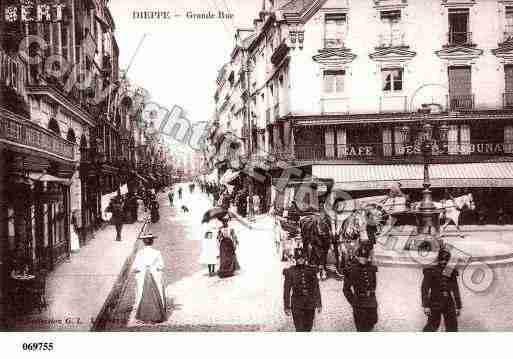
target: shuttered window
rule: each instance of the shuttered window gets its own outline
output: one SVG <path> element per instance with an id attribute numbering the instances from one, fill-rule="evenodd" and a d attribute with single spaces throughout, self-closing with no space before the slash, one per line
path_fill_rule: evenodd
<path id="1" fill-rule="evenodd" d="M 344 83 L 345 71 L 341 70 L 326 70 L 323 74 L 323 87 L 324 93 L 342 93 L 344 90 Z"/>

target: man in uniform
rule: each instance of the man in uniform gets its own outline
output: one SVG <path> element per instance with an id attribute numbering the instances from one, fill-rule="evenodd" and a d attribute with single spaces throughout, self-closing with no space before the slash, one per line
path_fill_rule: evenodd
<path id="1" fill-rule="evenodd" d="M 285 277 L 284 284 L 284 309 L 287 316 L 292 315 L 296 331 L 301 332 L 312 331 L 316 308 L 318 313 L 321 313 L 322 309 L 321 297 L 318 279 L 316 269 L 305 264 L 304 254 L 302 248 L 295 248 L 294 255 L 296 261 L 295 265 L 282 271 Z"/>
<path id="2" fill-rule="evenodd" d="M 355 251 L 355 259 L 350 265 L 346 271 L 343 292 L 346 298 L 353 308 L 353 313 L 355 324 L 357 331 L 372 331 L 378 319 L 377 308 L 377 301 L 375 293 L 376 287 L 376 277 L 377 267 L 371 263 L 370 258 L 371 247 L 367 245 L 362 245 Z"/>
<path id="3" fill-rule="evenodd" d="M 452 256 L 446 248 L 441 248 L 438 255 L 438 263 L 423 270 L 424 277 L 421 285 L 422 304 L 425 313 L 428 317 L 428 321 L 423 330 L 427 332 L 437 331 L 440 325 L 442 315 L 444 316 L 444 320 L 446 331 L 458 331 L 458 327 L 457 318 L 460 314 L 462 305 L 459 288 L 457 280 L 458 272 L 453 268 L 447 268 L 447 264 Z"/>

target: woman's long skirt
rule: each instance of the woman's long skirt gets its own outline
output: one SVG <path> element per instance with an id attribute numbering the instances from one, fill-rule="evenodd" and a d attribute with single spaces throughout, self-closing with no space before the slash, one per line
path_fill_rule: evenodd
<path id="1" fill-rule="evenodd" d="M 158 323 L 166 320 L 166 305 L 165 301 L 160 294 L 157 284 L 150 271 L 148 269 L 145 274 L 142 295 L 136 315 L 136 319 L 146 322 L 153 322 Z"/>
<path id="2" fill-rule="evenodd" d="M 235 247 L 232 240 L 226 238 L 221 241 L 220 246 L 220 267 L 218 273 L 219 277 L 223 278 L 233 276 L 235 271 L 239 269 L 239 265 L 236 256 L 235 251 Z"/>

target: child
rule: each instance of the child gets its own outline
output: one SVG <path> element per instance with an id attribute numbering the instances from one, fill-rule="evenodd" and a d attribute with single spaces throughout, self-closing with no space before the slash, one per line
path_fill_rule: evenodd
<path id="1" fill-rule="evenodd" d="M 205 236 L 202 241 L 200 259 L 200 263 L 208 265 L 209 276 L 215 276 L 215 266 L 218 261 L 219 251 L 217 240 L 213 236 L 212 231 L 208 230 L 205 234 Z"/>

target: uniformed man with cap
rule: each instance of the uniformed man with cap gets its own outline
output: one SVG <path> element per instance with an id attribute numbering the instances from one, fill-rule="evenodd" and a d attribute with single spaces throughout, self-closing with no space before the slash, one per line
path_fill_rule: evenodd
<path id="1" fill-rule="evenodd" d="M 424 328 L 425 332 L 437 331 L 440 325 L 442 315 L 443 315 L 446 331 L 458 331 L 458 327 L 457 318 L 460 314 L 462 306 L 459 288 L 457 280 L 458 273 L 455 268 L 446 268 L 451 256 L 450 252 L 445 248 L 440 248 L 438 255 L 438 263 L 423 270 L 424 275 L 421 288 L 422 304 L 425 313 L 428 317 L 428 321 Z"/>
<path id="2" fill-rule="evenodd" d="M 357 331 L 372 331 L 378 319 L 377 308 L 377 301 L 375 293 L 376 287 L 376 277 L 377 267 L 371 263 L 370 257 L 371 249 L 369 245 L 362 245 L 355 251 L 355 258 L 345 272 L 345 279 L 343 288 L 343 292 L 346 298 L 353 308 L 353 313 L 355 324 Z"/>
<path id="3" fill-rule="evenodd" d="M 316 308 L 318 313 L 322 312 L 322 307 L 320 290 L 316 268 L 306 265 L 302 247 L 294 249 L 294 256 L 296 261 L 295 265 L 282 271 L 285 277 L 284 284 L 284 309 L 287 316 L 292 315 L 296 331 L 303 332 L 312 331 Z"/>

